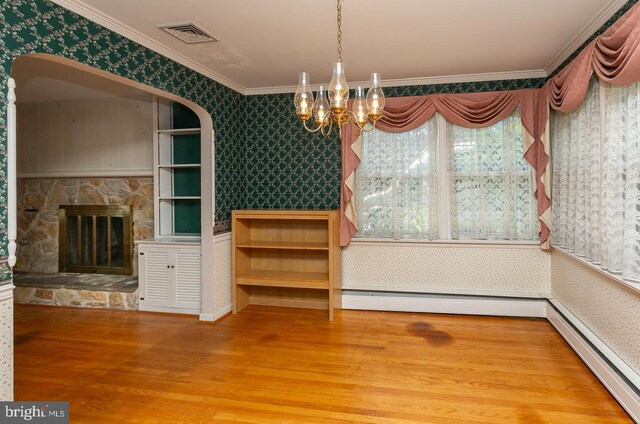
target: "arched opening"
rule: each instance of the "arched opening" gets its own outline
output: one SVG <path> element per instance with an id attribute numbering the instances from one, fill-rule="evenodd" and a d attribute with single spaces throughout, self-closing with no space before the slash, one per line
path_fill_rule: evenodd
<path id="1" fill-rule="evenodd" d="M 44 54 L 32 54 L 19 57 L 13 62 L 12 77 L 17 83 L 17 128 L 9 128 L 9 139 L 14 134 L 17 149 L 9 150 L 9 212 L 9 238 L 17 238 L 17 270 L 29 265 L 35 271 L 50 271 L 55 267 L 52 258 L 72 256 L 89 267 L 98 268 L 120 262 L 112 260 L 118 235 L 113 230 L 120 225 L 117 218 L 104 218 L 101 212 L 71 218 L 69 235 L 57 237 L 64 221 L 56 217 L 61 204 L 77 205 L 98 203 L 131 205 L 133 238 L 139 241 L 162 237 L 165 242 L 188 226 L 189 237 L 199 233 L 199 301 L 195 308 L 193 290 L 188 293 L 191 313 L 197 312 L 201 319 L 213 320 L 212 265 L 213 255 L 214 169 L 213 129 L 211 116 L 204 108 L 184 98 L 59 56 Z M 198 164 L 174 162 L 173 151 L 165 163 L 159 159 L 174 142 L 174 134 L 199 138 L 199 152 L 190 152 L 198 157 Z M 198 120 L 197 130 L 184 135 L 170 121 L 179 110 L 191 114 Z M 179 184 L 187 188 L 199 185 L 200 194 L 173 192 Z M 143 188 L 152 199 L 152 214 L 148 213 L 149 205 L 144 203 L 145 196 L 138 192 Z M 71 241 L 71 252 L 61 250 L 64 238 Z M 44 78 L 40 72 L 44 67 L 53 71 L 49 78 Z M 133 274 L 140 274 L 134 262 L 141 257 L 137 253 L 133 259 Z M 27 114 L 28 103 L 41 103 L 31 108 L 37 112 Z M 92 91 L 102 99 L 87 102 Z M 51 297 L 40 303 L 61 304 Z M 131 137 L 131 132 L 143 132 L 145 137 Z M 101 252 L 98 240 L 102 240 L 107 253 Z M 34 93 L 42 95 L 40 101 L 30 98 Z M 47 298 L 54 295 L 41 290 L 40 294 Z M 30 81 L 31 87 L 22 86 L 22 81 Z M 100 226 L 108 229 L 101 235 L 98 231 Z M 32 263 L 24 262 L 30 254 Z M 81 123 L 78 116 L 88 118 Z M 56 241 L 51 239 L 57 230 Z M 149 118 L 148 122 L 136 122 Z"/>

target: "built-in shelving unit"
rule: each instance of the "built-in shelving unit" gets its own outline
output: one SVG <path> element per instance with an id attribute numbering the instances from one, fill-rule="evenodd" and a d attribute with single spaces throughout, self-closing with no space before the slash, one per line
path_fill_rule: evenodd
<path id="1" fill-rule="evenodd" d="M 341 306 L 341 250 L 339 244 L 339 211 L 242 210 L 233 212 L 232 225 L 233 247 L 232 253 L 233 313 L 237 313 L 250 304 L 328 309 L 330 321 L 334 319 L 335 313 Z"/>
<path id="2" fill-rule="evenodd" d="M 185 234 L 189 236 L 196 236 L 200 234 L 201 192 L 201 154 L 199 121 L 196 115 L 187 108 L 178 103 L 160 99 L 158 102 L 157 117 L 156 143 L 154 155 L 156 186 L 156 201 L 157 223 L 155 232 L 157 237 L 175 236 L 177 234 Z"/>
<path id="3" fill-rule="evenodd" d="M 139 271 L 139 309 L 145 311 L 197 314 L 201 313 L 203 278 L 201 227 L 201 213 L 202 199 L 201 134 L 199 118 L 193 111 L 179 103 L 160 98 L 154 101 L 154 226 L 154 238 L 137 241 Z"/>

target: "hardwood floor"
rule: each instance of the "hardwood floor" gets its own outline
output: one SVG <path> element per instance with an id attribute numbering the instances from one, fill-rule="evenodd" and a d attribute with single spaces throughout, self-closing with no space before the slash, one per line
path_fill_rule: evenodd
<path id="1" fill-rule="evenodd" d="M 16 305 L 15 358 L 16 400 L 70 400 L 71 423 L 155 423 L 478 423 L 628 423 L 631 419 L 545 320 L 354 311 L 345 311 L 332 323 L 326 320 L 326 311 L 250 306 L 237 316 L 228 316 L 215 324 L 200 323 L 193 317 L 142 313 Z"/>

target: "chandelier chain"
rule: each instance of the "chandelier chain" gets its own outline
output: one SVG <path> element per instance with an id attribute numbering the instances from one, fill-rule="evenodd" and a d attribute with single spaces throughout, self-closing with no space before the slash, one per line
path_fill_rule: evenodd
<path id="1" fill-rule="evenodd" d="M 337 50 L 338 54 L 338 62 L 342 64 L 342 48 L 341 43 L 342 39 L 341 18 L 342 18 L 341 13 L 341 0 L 337 0 L 337 34 L 338 46 Z"/>

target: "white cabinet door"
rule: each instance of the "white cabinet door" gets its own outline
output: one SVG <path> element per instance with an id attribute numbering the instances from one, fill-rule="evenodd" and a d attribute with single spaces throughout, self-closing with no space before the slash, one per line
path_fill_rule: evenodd
<path id="1" fill-rule="evenodd" d="M 185 313 L 199 313 L 201 306 L 201 253 L 200 246 L 139 244 L 139 256 L 140 310 Z"/>
<path id="2" fill-rule="evenodd" d="M 201 300 L 201 277 L 200 254 L 200 249 L 184 249 L 178 248 L 175 252 L 175 267 L 171 270 L 175 272 L 175 306 L 186 308 L 200 308 Z"/>
<path id="3" fill-rule="evenodd" d="M 140 309 L 144 311 L 144 306 L 171 306 L 170 270 L 170 258 L 172 251 L 165 249 L 141 249 L 139 265 L 140 293 Z"/>

